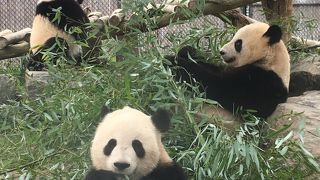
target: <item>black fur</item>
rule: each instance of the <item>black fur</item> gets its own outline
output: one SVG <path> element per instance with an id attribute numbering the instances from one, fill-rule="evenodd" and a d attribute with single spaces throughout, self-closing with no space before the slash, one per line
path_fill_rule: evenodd
<path id="1" fill-rule="evenodd" d="M 271 45 L 272 45 L 280 41 L 282 36 L 282 32 L 280 27 L 276 25 L 271 25 L 273 26 L 270 26 L 266 32 L 265 32 L 263 36 L 268 37 L 269 37 L 269 41 L 268 44 Z"/>
<path id="2" fill-rule="evenodd" d="M 112 152 L 114 148 L 117 144 L 117 141 L 115 139 L 111 139 L 104 148 L 103 151 L 106 156 L 109 156 Z"/>
<path id="3" fill-rule="evenodd" d="M 289 92 L 289 96 L 298 96 L 303 94 L 304 92 L 314 90 L 320 90 L 320 75 L 310 73 L 310 72 L 303 71 L 300 71 L 296 72 L 292 72 L 290 76 Z"/>
<path id="4" fill-rule="evenodd" d="M 39 71 L 43 70 L 43 69 L 45 66 L 42 60 L 43 54 L 40 52 L 45 52 L 45 50 L 48 50 L 58 56 L 63 55 L 67 57 L 69 57 L 68 52 L 69 47 L 67 43 L 63 38 L 57 37 L 51 37 L 34 53 L 31 53 L 31 58 L 27 66 L 29 70 Z M 52 63 L 54 64 L 56 63 L 55 59 L 54 57 Z"/>
<path id="5" fill-rule="evenodd" d="M 78 3 L 81 4 L 83 3 L 83 0 L 77 0 Z"/>
<path id="6" fill-rule="evenodd" d="M 133 148 L 137 156 L 137 157 L 142 158 L 145 156 L 145 151 L 142 144 L 139 140 L 133 140 L 132 145 Z"/>
<path id="7" fill-rule="evenodd" d="M 234 45 L 237 52 L 240 53 L 242 49 L 242 40 L 240 39 L 238 39 L 235 43 Z"/>
<path id="8" fill-rule="evenodd" d="M 187 179 L 183 171 L 183 169 L 174 162 L 172 164 L 168 164 L 156 167 L 150 174 L 140 179 L 143 180 L 187 180 Z"/>
<path id="9" fill-rule="evenodd" d="M 54 23 L 56 27 L 57 27 L 61 30 L 64 31 L 65 27 L 68 32 L 72 27 L 77 27 L 84 28 L 84 24 L 89 22 L 89 20 L 87 16 L 81 7 L 79 3 L 74 0 L 54 0 L 56 1 L 48 2 L 42 2 L 36 6 L 36 15 L 39 15 L 47 17 L 50 21 Z M 59 9 L 57 8 L 62 7 L 61 11 L 62 13 L 60 21 L 57 20 L 53 22 L 53 21 L 55 17 L 56 13 L 51 10 L 55 9 Z M 84 33 L 79 33 L 81 34 L 73 34 L 76 40 L 84 39 L 86 38 Z"/>
<path id="10" fill-rule="evenodd" d="M 102 170 L 90 169 L 85 178 L 85 180 L 118 180 L 118 178 L 123 178 L 124 180 L 124 175 L 120 175 L 110 171 Z"/>
<path id="11" fill-rule="evenodd" d="M 263 69 L 252 64 L 251 64 L 236 68 L 229 68 L 217 71 L 218 66 L 212 64 L 201 62 L 194 63 L 194 62 L 188 59 L 183 56 L 175 57 L 169 56 L 165 57 L 172 61 L 171 69 L 175 64 L 179 66 L 176 70 L 176 78 L 185 81 L 189 83 L 193 83 L 190 75 L 195 79 L 202 84 L 207 98 L 218 101 L 224 108 L 231 112 L 235 112 L 238 108 L 242 107 L 246 109 L 256 110 L 255 115 L 264 118 L 270 116 L 278 104 L 286 101 L 288 95 L 287 90 L 279 76 L 273 71 Z M 191 49 L 188 47 L 189 50 L 196 51 L 195 49 Z M 193 52 L 188 54 L 194 54 Z M 181 51 L 186 51 L 182 49 Z"/>
<path id="12" fill-rule="evenodd" d="M 182 168 L 174 162 L 171 162 L 173 163 L 158 166 L 151 172 L 147 175 L 141 178 L 140 180 L 187 180 L 187 178 L 184 173 Z M 104 170 L 100 170 L 90 169 L 85 178 L 85 180 L 117 180 L 117 178 L 124 178 L 124 176 L 122 175 L 117 174 L 113 172 Z"/>
<path id="13" fill-rule="evenodd" d="M 170 125 L 170 122 L 171 116 L 168 111 L 167 111 L 163 109 L 158 109 L 152 116 L 151 118 L 153 122 L 153 123 L 157 129 L 161 132 L 165 132 L 169 129 Z"/>

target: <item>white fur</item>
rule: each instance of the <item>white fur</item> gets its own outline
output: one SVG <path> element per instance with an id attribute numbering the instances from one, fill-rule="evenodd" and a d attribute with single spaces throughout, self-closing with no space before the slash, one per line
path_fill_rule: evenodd
<path id="1" fill-rule="evenodd" d="M 263 23 L 258 22 L 251 24 L 247 25 L 239 29 L 231 41 L 224 45 L 220 50 L 226 52 L 222 57 L 225 61 L 235 57 L 235 61 L 229 63 L 230 66 L 239 67 L 244 65 L 253 63 L 257 60 L 261 59 L 265 59 L 264 63 L 258 65 L 264 68 L 273 70 L 283 81 L 284 85 L 288 88 L 289 84 L 290 74 L 290 58 L 287 50 L 282 40 L 279 42 L 270 46 L 268 44 L 268 37 L 263 37 L 263 35 L 268 29 L 270 25 Z M 239 54 L 235 49 L 234 44 L 238 39 L 242 39 L 242 49 Z"/>
<path id="2" fill-rule="evenodd" d="M 160 132 L 154 126 L 150 117 L 143 113 L 135 109 L 128 107 L 124 107 L 123 109 L 117 110 L 106 115 L 102 121 L 97 127 L 91 148 L 91 157 L 93 166 L 98 170 L 107 170 L 128 175 L 132 179 L 140 179 L 141 177 L 146 175 L 150 172 L 160 163 L 166 163 L 172 161 L 162 145 Z M 141 158 L 137 157 L 132 145 L 132 140 L 140 140 L 145 151 L 145 157 Z M 103 152 L 104 147 L 106 146 L 110 139 L 116 139 L 117 143 L 110 156 L 106 156 Z M 116 162 L 125 162 L 131 165 L 124 172 L 120 172 L 112 165 Z"/>
<path id="3" fill-rule="evenodd" d="M 31 50 L 34 54 L 49 38 L 54 37 L 59 37 L 65 39 L 68 44 L 69 48 L 69 52 L 68 52 L 71 57 L 78 57 L 82 55 L 82 47 L 79 45 L 77 45 L 73 42 L 75 42 L 75 38 L 66 32 L 59 29 L 50 22 L 48 18 L 45 17 L 40 15 L 36 15 L 34 19 L 30 38 L 30 44 Z M 50 1 L 48 0 L 39 0 L 42 1 Z"/>

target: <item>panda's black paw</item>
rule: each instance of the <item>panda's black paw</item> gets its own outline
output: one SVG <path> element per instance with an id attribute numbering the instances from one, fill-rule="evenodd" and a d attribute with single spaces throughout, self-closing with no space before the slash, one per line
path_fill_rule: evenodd
<path id="1" fill-rule="evenodd" d="M 163 64 L 166 65 L 164 66 L 171 67 L 184 64 L 186 62 L 190 59 L 194 60 L 201 59 L 205 59 L 200 57 L 199 58 L 197 50 L 191 46 L 187 45 L 180 49 L 179 52 L 175 55 L 169 55 L 165 56 L 165 60 L 166 59 L 170 61 L 168 65 L 168 63 Z"/>
<path id="2" fill-rule="evenodd" d="M 187 45 L 180 49 L 177 55 L 178 58 L 191 59 L 189 58 L 196 59 L 197 57 L 197 50 L 191 46 Z"/>

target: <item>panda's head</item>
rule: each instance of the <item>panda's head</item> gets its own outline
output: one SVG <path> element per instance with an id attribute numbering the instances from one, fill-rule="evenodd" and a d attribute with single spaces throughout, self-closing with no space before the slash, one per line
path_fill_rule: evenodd
<path id="1" fill-rule="evenodd" d="M 39 4 L 43 2 L 48 2 L 61 1 L 74 1 L 80 4 L 84 3 L 83 2 L 83 0 L 38 0 L 37 4 Z"/>
<path id="2" fill-rule="evenodd" d="M 225 63 L 231 66 L 238 67 L 248 64 L 252 64 L 259 60 L 265 59 L 269 54 L 271 47 L 280 42 L 282 34 L 280 27 L 276 25 L 268 26 L 270 25 L 263 23 L 258 22 L 251 24 L 247 25 L 239 29 L 234 36 L 231 41 L 226 44 L 220 49 L 220 53 Z"/>
<path id="3" fill-rule="evenodd" d="M 161 132 L 168 130 L 170 121 L 168 112 L 164 110 L 159 110 L 151 116 L 149 116 L 138 110 L 128 107 L 123 108 L 106 114 L 101 122 L 97 127 L 91 148 L 91 159 L 94 168 L 98 170 L 106 170 L 114 172 L 114 173 L 128 175 L 132 179 L 137 179 L 149 173 L 160 163 L 169 163 L 172 161 L 163 147 L 161 140 Z"/>

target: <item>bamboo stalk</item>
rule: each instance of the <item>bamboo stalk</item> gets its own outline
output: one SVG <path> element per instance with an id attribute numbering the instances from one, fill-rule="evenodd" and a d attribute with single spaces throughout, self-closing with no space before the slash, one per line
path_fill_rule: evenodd
<path id="1" fill-rule="evenodd" d="M 149 3 L 145 9 L 145 11 L 151 10 L 154 9 L 161 9 L 161 11 L 169 13 L 173 13 L 178 11 L 181 7 L 179 5 L 163 4 L 155 4 L 155 6 Z"/>

